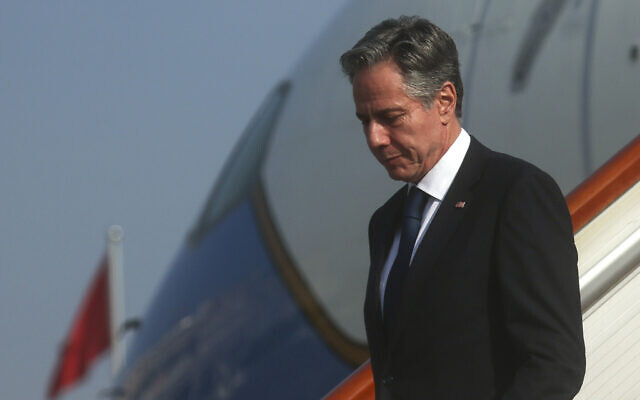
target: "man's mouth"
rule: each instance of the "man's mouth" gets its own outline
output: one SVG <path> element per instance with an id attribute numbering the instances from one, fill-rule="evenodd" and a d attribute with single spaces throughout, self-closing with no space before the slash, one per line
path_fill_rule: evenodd
<path id="1" fill-rule="evenodd" d="M 397 155 L 384 156 L 383 159 L 384 162 L 387 163 L 401 156 L 399 155 L 401 154 L 395 154 Z"/>

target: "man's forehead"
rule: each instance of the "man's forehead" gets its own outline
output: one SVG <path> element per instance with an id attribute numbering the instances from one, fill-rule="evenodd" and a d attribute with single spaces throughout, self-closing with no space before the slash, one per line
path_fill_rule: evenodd
<path id="1" fill-rule="evenodd" d="M 365 72 L 354 80 L 353 91 L 353 97 L 356 108 L 356 114 L 359 118 L 365 114 L 382 114 L 400 111 L 405 111 L 416 101 L 405 94 L 403 81 L 400 75 L 388 70 L 370 70 Z"/>
<path id="2" fill-rule="evenodd" d="M 404 94 L 404 84 L 402 76 L 395 68 L 387 65 L 378 65 L 360 71 L 354 76 L 353 87 L 353 95 L 355 100 L 363 99 L 364 100 L 380 97 L 399 96 Z"/>

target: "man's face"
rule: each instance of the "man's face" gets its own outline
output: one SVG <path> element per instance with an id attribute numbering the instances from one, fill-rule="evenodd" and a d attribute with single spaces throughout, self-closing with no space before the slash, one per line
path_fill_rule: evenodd
<path id="1" fill-rule="evenodd" d="M 353 80 L 353 93 L 357 117 L 361 120 L 368 146 L 375 157 L 385 168 L 392 179 L 416 183 L 432 168 L 445 152 L 445 128 L 442 124 L 436 106 L 426 109 L 419 100 L 408 96 L 404 90 L 403 79 L 396 64 L 390 61 L 385 61 L 357 72 Z"/>

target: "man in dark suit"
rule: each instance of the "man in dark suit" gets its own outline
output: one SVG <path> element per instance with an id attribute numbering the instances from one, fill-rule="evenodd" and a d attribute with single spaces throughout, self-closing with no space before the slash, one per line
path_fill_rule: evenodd
<path id="1" fill-rule="evenodd" d="M 571 399 L 580 390 L 585 364 L 577 270 L 577 260 L 570 217 L 564 199 L 553 179 L 537 168 L 521 160 L 489 150 L 460 127 L 463 91 L 455 43 L 446 33 L 428 21 L 413 16 L 384 21 L 370 30 L 355 46 L 341 57 L 341 64 L 352 83 L 357 117 L 361 120 L 367 144 L 392 179 L 408 182 L 371 216 L 369 232 L 371 263 L 365 303 L 365 321 L 377 399 Z"/>

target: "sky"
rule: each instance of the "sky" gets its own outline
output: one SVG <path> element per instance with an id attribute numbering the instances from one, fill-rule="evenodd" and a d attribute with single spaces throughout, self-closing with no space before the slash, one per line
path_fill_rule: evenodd
<path id="1" fill-rule="evenodd" d="M 304 1 L 286 0 L 257 0 L 172 2 L 159 0 L 101 2 L 60 0 L 34 1 L 3 0 L 0 16 L 0 381 L 2 399 L 42 399 L 61 343 L 105 249 L 105 230 L 114 223 L 123 226 L 126 316 L 142 316 L 153 294 L 199 212 L 232 146 L 269 90 L 290 71 L 347 0 Z M 102 358 L 81 385 L 59 398 L 67 400 L 95 399 L 100 391 L 110 386 L 108 357 Z"/>

